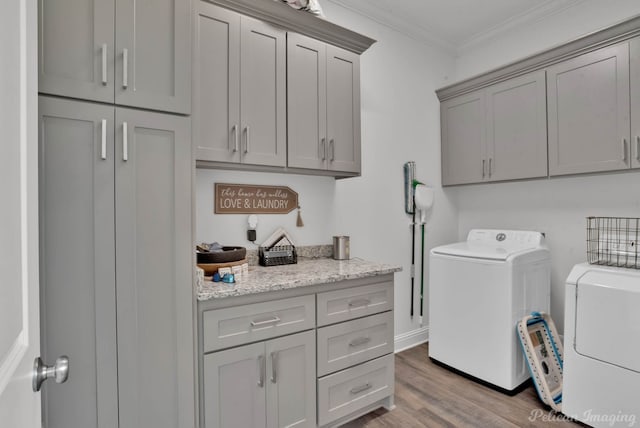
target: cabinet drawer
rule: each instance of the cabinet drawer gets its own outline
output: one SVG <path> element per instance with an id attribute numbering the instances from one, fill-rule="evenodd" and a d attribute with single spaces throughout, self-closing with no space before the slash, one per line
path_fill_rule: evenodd
<path id="1" fill-rule="evenodd" d="M 394 390 L 394 355 L 390 354 L 383 357 L 319 379 L 318 384 L 318 421 L 321 426 L 336 420 L 393 394 Z"/>
<path id="2" fill-rule="evenodd" d="M 322 376 L 375 358 L 393 352 L 393 312 L 389 311 L 384 313 L 350 321 L 318 329 L 317 335 L 318 345 L 318 375 Z"/>
<path id="3" fill-rule="evenodd" d="M 382 312 L 393 309 L 393 281 L 386 281 L 374 284 L 322 293 L 317 294 L 317 300 L 318 326 L 322 326 Z"/>
<path id="4" fill-rule="evenodd" d="M 315 324 L 315 300 L 313 295 L 305 296 L 208 311 L 203 314 L 203 349 L 205 353 L 216 350 L 230 347 L 314 328 Z"/>

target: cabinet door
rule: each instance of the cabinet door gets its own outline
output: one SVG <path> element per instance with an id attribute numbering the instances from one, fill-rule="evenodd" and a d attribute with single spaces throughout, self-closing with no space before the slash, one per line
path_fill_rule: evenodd
<path id="1" fill-rule="evenodd" d="M 287 73 L 288 101 L 287 106 L 288 124 L 288 166 L 293 167 L 317 169 L 326 169 L 326 164 L 328 143 L 326 139 L 327 132 L 326 117 L 327 113 L 326 102 L 326 44 L 308 37 L 293 33 L 287 33 Z"/>
<path id="2" fill-rule="evenodd" d="M 359 173 L 361 168 L 360 112 L 360 70 L 359 55 L 327 44 L 327 128 L 329 169 L 337 171 L 354 172 Z"/>
<path id="3" fill-rule="evenodd" d="M 631 103 L 631 168 L 640 168 L 640 38 L 635 38 L 630 41 L 630 90 L 631 95 L 630 99 Z"/>
<path id="4" fill-rule="evenodd" d="M 114 0 L 87 0 L 83 1 L 67 0 L 38 0 L 38 41 L 39 92 L 44 93 L 105 102 L 114 102 L 114 73 L 113 69 L 114 57 Z"/>
<path id="5" fill-rule="evenodd" d="M 116 104 L 165 111 L 189 114 L 191 109 L 191 33 L 190 29 L 191 5 L 189 0 L 156 0 L 152 1 L 116 0 L 116 8 L 115 98 Z"/>
<path id="6" fill-rule="evenodd" d="M 487 179 L 492 180 L 503 180 L 542 177 L 547 175 L 546 88 L 545 83 L 545 74 L 543 70 L 488 87 L 486 91 L 487 111 Z"/>
<path id="7" fill-rule="evenodd" d="M 193 427 L 195 423 L 193 314 L 191 230 L 191 168 L 189 118 L 118 108 L 116 112 L 116 165 L 116 262 L 118 350 L 119 428 Z"/>
<path id="8" fill-rule="evenodd" d="M 241 16 L 241 81 L 240 85 L 241 127 L 241 140 L 242 162 L 247 164 L 282 166 L 286 165 L 286 49 L 286 35 L 285 31 L 255 19 Z"/>
<path id="9" fill-rule="evenodd" d="M 266 427 L 266 396 L 265 392 L 266 376 L 264 342 L 254 344 L 208 354 L 204 356 L 204 400 L 205 415 L 204 428 L 228 428 L 243 427 L 262 428 Z"/>
<path id="10" fill-rule="evenodd" d="M 54 428 L 117 427 L 117 391 L 115 291 L 114 184 L 113 178 L 114 154 L 113 141 L 114 107 L 60 99 L 41 97 L 39 105 L 40 123 L 40 246 L 41 331 L 42 355 L 46 362 L 53 362 L 59 355 L 67 355 L 70 360 L 71 375 L 65 384 L 44 383 L 42 399 L 44 426 Z"/>
<path id="11" fill-rule="evenodd" d="M 316 359 L 315 330 L 301 333 L 287 336 L 266 342 L 267 372 L 267 428 L 295 427 L 316 427 Z"/>
<path id="12" fill-rule="evenodd" d="M 551 175 L 556 175 L 624 169 L 629 167 L 628 149 L 630 132 L 629 103 L 629 67 L 628 44 L 625 43 L 601 49 L 553 66 L 547 70 L 548 117 L 549 135 L 549 171 Z"/>
<path id="13" fill-rule="evenodd" d="M 485 104 L 484 91 L 477 91 L 445 101 L 441 104 L 442 162 L 442 185 L 449 185 L 479 182 L 485 180 L 487 161 L 485 151 L 486 127 Z"/>
<path id="14" fill-rule="evenodd" d="M 194 145 L 196 159 L 210 161 L 240 162 L 240 149 L 239 145 L 240 131 L 240 15 L 203 1 L 198 1 L 194 24 L 194 50 L 195 54 L 194 69 L 194 109 L 193 113 Z"/>

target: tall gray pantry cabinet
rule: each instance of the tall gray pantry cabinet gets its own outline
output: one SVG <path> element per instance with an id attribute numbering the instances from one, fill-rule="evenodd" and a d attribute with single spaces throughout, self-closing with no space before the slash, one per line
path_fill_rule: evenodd
<path id="1" fill-rule="evenodd" d="M 152 1 L 118 0 L 39 0 L 39 91 L 43 93 L 176 113 L 189 114 L 191 109 L 191 86 L 190 0 L 158 0 Z"/>
<path id="2" fill-rule="evenodd" d="M 190 117 L 149 111 L 158 110 L 174 113 L 190 113 L 190 2 L 186 0 L 143 2 L 116 0 L 101 1 L 43 0 L 39 1 L 40 68 L 40 202 L 42 355 L 48 364 L 64 353 L 70 357 L 70 378 L 65 384 L 45 384 L 43 390 L 43 425 L 49 427 L 189 428 L 195 426 L 195 383 L 193 322 L 191 178 L 192 172 Z"/>

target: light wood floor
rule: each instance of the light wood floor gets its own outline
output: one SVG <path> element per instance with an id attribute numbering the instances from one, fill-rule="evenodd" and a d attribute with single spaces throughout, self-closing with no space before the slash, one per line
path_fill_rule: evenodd
<path id="1" fill-rule="evenodd" d="M 428 343 L 396 354 L 395 410 L 389 412 L 383 409 L 377 410 L 344 426 L 349 428 L 364 427 L 372 428 L 383 427 L 404 427 L 408 428 L 433 427 L 481 427 L 485 428 L 518 427 L 580 427 L 584 425 L 565 420 L 562 416 L 553 413 L 539 400 L 533 384 L 517 395 L 511 397 L 491 389 L 454 373 L 431 362 L 428 356 Z"/>

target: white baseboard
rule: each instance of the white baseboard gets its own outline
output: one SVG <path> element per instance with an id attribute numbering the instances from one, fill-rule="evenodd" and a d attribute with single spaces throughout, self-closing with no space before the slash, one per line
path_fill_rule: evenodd
<path id="1" fill-rule="evenodd" d="M 429 337 L 429 330 L 428 326 L 424 326 L 414 330 L 395 336 L 394 341 L 394 348 L 396 353 L 413 347 L 419 345 L 428 341 Z"/>

